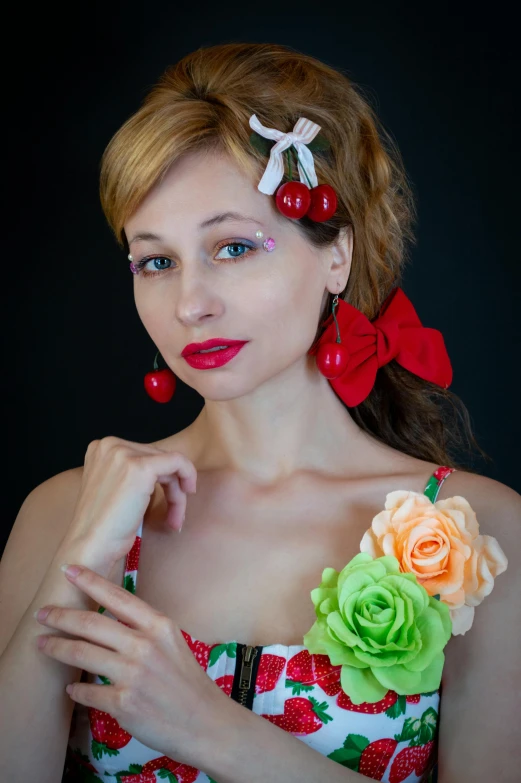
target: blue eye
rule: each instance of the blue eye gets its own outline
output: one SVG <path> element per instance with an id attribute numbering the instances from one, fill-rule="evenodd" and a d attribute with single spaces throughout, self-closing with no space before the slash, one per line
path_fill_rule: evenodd
<path id="1" fill-rule="evenodd" d="M 251 251 L 255 251 L 256 248 L 251 246 L 244 243 L 238 242 L 230 243 L 222 244 L 219 250 L 226 249 L 230 251 L 230 257 L 226 258 L 221 258 L 221 260 L 236 260 L 241 257 L 249 255 Z M 243 248 L 247 252 L 241 252 Z M 220 258 L 217 255 L 216 258 Z"/>
<path id="2" fill-rule="evenodd" d="M 145 269 L 145 265 L 149 263 L 158 261 L 171 263 L 171 260 L 169 258 L 161 256 L 150 256 L 144 258 L 135 265 L 138 271 L 142 273 L 143 276 L 152 276 L 163 273 L 164 269 L 159 268 L 155 267 L 157 271 L 152 272 Z"/>
<path id="3" fill-rule="evenodd" d="M 163 256 L 147 256 L 135 264 L 136 269 L 145 277 L 150 276 L 157 276 L 173 268 L 171 259 Z M 256 252 L 257 247 L 241 242 L 234 242 L 226 241 L 219 246 L 218 252 L 225 249 L 229 252 L 228 257 L 223 257 L 215 256 L 216 259 L 228 262 L 235 262 Z M 153 264 L 154 271 L 150 271 L 146 268 L 149 264 Z M 165 263 L 170 266 L 164 266 Z"/>

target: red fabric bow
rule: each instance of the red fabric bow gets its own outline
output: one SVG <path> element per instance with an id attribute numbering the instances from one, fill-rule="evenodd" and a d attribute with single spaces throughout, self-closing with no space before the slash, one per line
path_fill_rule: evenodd
<path id="1" fill-rule="evenodd" d="M 355 407 L 368 396 L 374 385 L 378 369 L 394 359 L 407 370 L 444 388 L 448 388 L 452 381 L 452 368 L 441 332 L 435 329 L 423 327 L 412 304 L 400 287 L 392 291 L 383 304 L 379 316 L 372 322 L 361 312 L 340 298 L 335 311 L 340 333 L 340 337 L 350 356 L 346 369 L 338 378 L 330 380 L 331 386 L 348 407 Z M 326 328 L 322 336 L 308 352 L 313 356 L 324 342 L 336 343 L 337 333 L 332 313 L 325 323 Z"/>

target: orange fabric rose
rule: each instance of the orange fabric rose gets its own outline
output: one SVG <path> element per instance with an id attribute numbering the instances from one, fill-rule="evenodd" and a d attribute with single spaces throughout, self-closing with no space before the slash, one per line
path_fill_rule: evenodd
<path id="1" fill-rule="evenodd" d="M 360 549 L 374 558 L 391 554 L 399 560 L 401 571 L 413 573 L 431 596 L 436 596 L 449 605 L 454 635 L 466 633 L 472 625 L 475 607 L 492 591 L 495 577 L 507 569 L 508 561 L 496 538 L 480 534 L 476 514 L 463 496 L 457 496 L 432 503 L 425 495 L 415 492 L 399 490 L 387 494 L 385 509 L 374 517 L 371 526 L 362 538 Z"/>

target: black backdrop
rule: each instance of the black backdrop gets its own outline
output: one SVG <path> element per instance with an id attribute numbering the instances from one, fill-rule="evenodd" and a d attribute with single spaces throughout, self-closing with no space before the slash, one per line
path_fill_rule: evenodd
<path id="1" fill-rule="evenodd" d="M 6 422 L 3 533 L 4 545 L 21 503 L 30 490 L 55 473 L 82 464 L 89 441 L 111 434 L 145 443 L 185 428 L 201 408 L 202 398 L 180 382 L 171 404 L 159 405 L 147 397 L 142 384 L 156 351 L 135 311 L 128 263 L 106 227 L 97 196 L 99 160 L 112 134 L 135 109 L 166 66 L 197 47 L 230 41 L 271 41 L 290 45 L 345 71 L 364 91 L 399 145 L 418 203 L 417 241 L 403 284 L 424 325 L 442 330 L 454 368 L 453 389 L 467 404 L 478 440 L 493 461 L 475 460 L 475 469 L 520 491 L 519 322 L 518 179 L 513 172 L 519 149 L 513 117 L 518 91 L 516 25 L 499 2 L 482 17 L 471 3 L 401 5 L 396 3 L 272 3 L 256 1 L 231 10 L 229 5 L 192 3 L 183 9 L 175 2 L 65 4 L 61 13 L 47 3 L 35 10 L 21 3 L 4 30 L 4 42 L 13 46 L 3 72 L 4 128 L 9 137 L 3 154 L 4 189 L 8 196 L 8 217 L 2 232 L 4 372 L 4 418 Z"/>

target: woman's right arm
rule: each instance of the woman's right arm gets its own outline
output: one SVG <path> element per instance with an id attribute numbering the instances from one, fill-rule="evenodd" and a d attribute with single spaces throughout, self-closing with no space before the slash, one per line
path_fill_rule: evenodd
<path id="1" fill-rule="evenodd" d="M 89 443 L 83 468 L 59 474 L 38 487 L 26 498 L 13 527 L 0 567 L 0 598 L 7 621 L 0 632 L 0 697 L 0 779 L 44 783 L 57 783 L 63 769 L 74 703 L 65 692 L 66 685 L 81 679 L 81 670 L 40 653 L 36 645 L 36 636 L 50 634 L 61 635 L 55 630 L 39 624 L 33 615 L 36 610 L 47 604 L 96 612 L 98 607 L 93 600 L 68 581 L 60 569 L 63 562 L 81 564 L 110 580 L 112 572 L 130 550 L 158 483 L 163 484 L 167 507 L 164 525 L 173 531 L 181 528 L 189 493 L 196 492 L 197 472 L 192 462 L 180 452 L 109 436 Z"/>
<path id="2" fill-rule="evenodd" d="M 66 534 L 70 524 L 81 483 L 81 474 L 76 469 L 59 474 L 40 485 L 26 498 L 16 519 L 0 565 L 0 596 L 2 605 L 0 675 L 0 779 L 30 783 L 56 783 L 62 776 L 74 704 L 65 691 L 66 684 L 80 680 L 81 669 L 66 665 L 40 653 L 36 645 L 37 635 L 58 633 L 38 623 L 33 615 L 36 610 L 48 604 L 95 611 L 98 605 L 67 580 L 60 567 L 64 562 L 83 564 L 109 579 L 107 569 L 87 544 L 68 539 Z"/>

